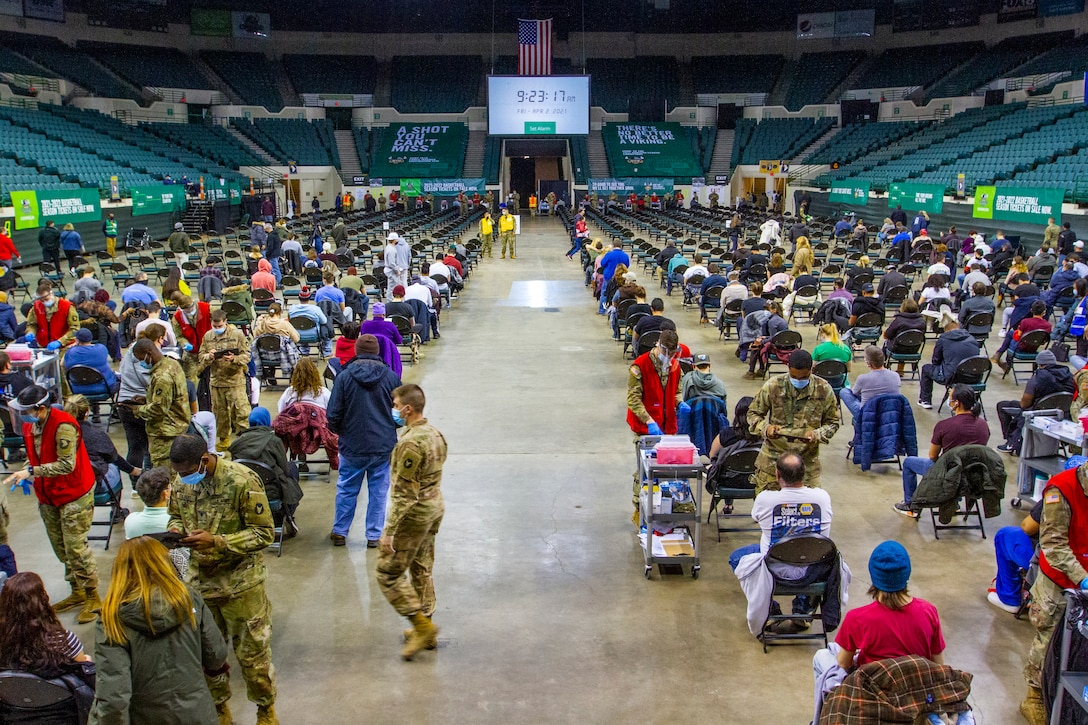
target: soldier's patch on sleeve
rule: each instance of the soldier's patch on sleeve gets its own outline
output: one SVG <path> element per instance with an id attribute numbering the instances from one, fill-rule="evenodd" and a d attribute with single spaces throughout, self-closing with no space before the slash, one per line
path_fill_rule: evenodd
<path id="1" fill-rule="evenodd" d="M 641 371 L 640 367 L 636 365 L 632 365 L 630 369 L 630 373 L 636 378 L 641 379 Z"/>
<path id="2" fill-rule="evenodd" d="M 1044 496 L 1044 504 L 1052 504 L 1059 503 L 1061 499 L 1061 493 L 1056 489 L 1050 489 Z"/>

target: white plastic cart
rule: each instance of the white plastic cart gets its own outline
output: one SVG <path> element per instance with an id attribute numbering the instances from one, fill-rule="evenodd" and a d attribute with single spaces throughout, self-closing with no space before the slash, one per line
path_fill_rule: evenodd
<path id="1" fill-rule="evenodd" d="M 1087 437 L 1079 421 L 1065 419 L 1063 411 L 1055 410 L 1024 411 L 1023 443 L 1019 460 L 1017 479 L 1017 497 L 1010 502 L 1014 508 L 1020 508 L 1026 502 L 1029 507 L 1037 502 L 1043 486 L 1050 477 L 1065 470 L 1066 457 L 1060 454 L 1062 446 L 1078 446 L 1087 451 L 1086 442 Z"/>
<path id="2" fill-rule="evenodd" d="M 697 461 L 688 465 L 661 465 L 657 463 L 655 447 L 660 440 L 661 436 L 643 436 L 636 443 L 637 466 L 640 488 L 640 521 L 646 530 L 642 546 L 644 555 L 645 577 L 650 580 L 654 564 L 681 565 L 691 566 L 691 578 L 698 579 L 700 571 L 701 529 L 701 505 L 705 468 Z M 660 482 L 685 481 L 691 491 L 694 508 L 693 512 L 673 513 L 654 513 L 654 486 Z M 675 530 L 684 529 L 687 533 L 685 541 L 690 542 L 693 554 L 668 555 L 667 551 L 655 550 L 654 524 L 667 524 Z"/>

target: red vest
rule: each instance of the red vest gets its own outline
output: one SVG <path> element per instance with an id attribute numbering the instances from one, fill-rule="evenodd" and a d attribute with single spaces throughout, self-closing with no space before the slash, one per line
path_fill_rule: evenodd
<path id="1" fill-rule="evenodd" d="M 71 307 L 71 303 L 65 299 L 56 298 L 56 310 L 50 319 L 46 317 L 46 309 L 42 300 L 36 300 L 33 306 L 36 323 L 35 337 L 38 345 L 44 348 L 50 341 L 57 341 L 68 332 L 68 312 Z"/>
<path id="2" fill-rule="evenodd" d="M 1069 530 L 1069 546 L 1083 568 L 1088 569 L 1088 500 L 1077 478 L 1077 469 L 1073 468 L 1052 477 L 1044 488 L 1044 501 L 1048 491 L 1057 489 L 1071 508 L 1071 524 Z M 1060 572 L 1048 563 L 1044 552 L 1040 550 L 1039 558 L 1041 571 L 1056 584 L 1063 589 L 1077 589 L 1080 582 L 1074 582 L 1065 574 Z"/>
<path id="3" fill-rule="evenodd" d="M 680 379 L 680 368 L 676 361 L 672 361 L 666 387 L 662 389 L 659 373 L 650 356 L 655 353 L 651 351 L 638 357 L 633 364 L 640 369 L 643 393 L 642 397 L 644 406 L 651 417 L 659 426 L 665 434 L 676 434 L 678 430 L 675 401 Z M 640 435 L 648 435 L 648 426 L 629 409 L 627 419 L 630 428 Z"/>
<path id="4" fill-rule="evenodd" d="M 78 438 L 75 469 L 67 475 L 55 477 L 37 477 L 34 482 L 34 489 L 40 503 L 53 506 L 62 506 L 78 499 L 95 486 L 95 475 L 83 442 L 79 426 L 75 419 L 62 410 L 52 409 L 46 421 L 41 439 L 41 451 L 35 451 L 32 424 L 23 423 L 23 434 L 28 461 L 31 465 L 36 466 L 57 461 L 55 438 L 57 427 L 62 423 L 72 424 L 80 434 Z"/>
<path id="5" fill-rule="evenodd" d="M 194 352 L 198 351 L 204 336 L 211 329 L 210 306 L 207 302 L 198 302 L 197 323 L 195 328 L 187 321 L 185 316 L 180 309 L 175 312 L 175 318 L 183 335 L 193 346 Z"/>

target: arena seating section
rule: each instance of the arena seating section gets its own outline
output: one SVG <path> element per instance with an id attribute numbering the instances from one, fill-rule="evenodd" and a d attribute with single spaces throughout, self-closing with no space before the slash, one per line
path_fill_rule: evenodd
<path id="1" fill-rule="evenodd" d="M 657 120 L 667 101 L 670 108 L 678 105 L 678 64 L 675 58 L 641 56 L 636 58 L 621 59 L 611 58 L 588 58 L 586 70 L 592 77 L 591 89 L 592 105 L 599 106 L 612 113 L 636 113 L 629 120 Z M 638 113 L 642 108 L 653 109 L 657 115 L 653 118 L 639 118 Z M 634 110 L 631 106 L 632 98 L 640 102 Z"/>
<path id="2" fill-rule="evenodd" d="M 1004 77 L 1039 54 L 1041 48 L 1048 48 L 1069 40 L 1072 36 L 1072 32 L 1063 32 L 1026 37 L 1020 37 L 1005 39 L 981 53 L 969 63 L 962 65 L 929 88 L 926 94 L 926 98 L 936 98 L 969 95 L 975 90 L 996 79 Z"/>
<path id="3" fill-rule="evenodd" d="M 403 113 L 462 113 L 466 108 L 479 104 L 477 97 L 484 69 L 482 58 L 478 56 L 394 56 L 392 63 L 391 91 L 392 105 Z"/>
<path id="4" fill-rule="evenodd" d="M 185 89 L 215 89 L 213 85 L 196 66 L 185 53 L 177 49 L 102 43 L 88 43 L 80 42 L 79 47 L 133 85 L 138 88 L 151 87 Z"/>
<path id="5" fill-rule="evenodd" d="M 959 65 L 973 60 L 986 47 L 982 42 L 970 43 L 953 43 L 941 45 L 923 46 L 906 50 L 897 48 L 887 50 L 877 57 L 851 86 L 856 89 L 910 87 L 915 86 L 927 87 Z"/>
<path id="6" fill-rule="evenodd" d="M 278 111 L 283 108 L 284 103 L 276 82 L 275 75 L 269 59 L 261 53 L 254 53 L 223 51 L 203 51 L 201 56 L 215 72 L 226 83 L 240 96 L 244 103 L 262 106 L 271 111 Z"/>
<path id="7" fill-rule="evenodd" d="M 84 52 L 59 42 L 55 38 L 21 34 L 8 34 L 0 36 L 0 44 L 14 51 L 51 71 L 55 77 L 69 79 L 94 95 L 135 100 L 139 100 L 140 96 L 135 89 L 118 80 Z"/>
<path id="8" fill-rule="evenodd" d="M 1026 76 L 1071 71 L 1073 78 L 1081 77 L 1084 72 L 1088 71 L 1088 33 L 1082 33 L 1079 37 L 1061 44 L 1043 53 L 1016 70 L 1014 76 Z"/>
<path id="9" fill-rule="evenodd" d="M 373 94 L 375 89 L 377 60 L 372 56 L 314 55 L 289 54 L 283 56 L 284 66 L 295 90 L 299 93 L 353 94 Z"/>
<path id="10" fill-rule="evenodd" d="M 762 160 L 790 160 L 834 126 L 834 119 L 787 118 L 785 119 L 766 119 L 758 123 L 753 119 L 739 119 L 734 137 L 733 164 L 757 164 Z"/>
<path id="11" fill-rule="evenodd" d="M 244 135 L 264 149 L 281 164 L 292 162 L 303 165 L 340 165 L 331 122 L 327 120 L 308 121 L 299 119 L 264 118 L 251 121 L 244 119 L 233 119 L 232 124 Z"/>
<path id="12" fill-rule="evenodd" d="M 151 123 L 140 126 L 152 133 L 168 141 L 214 161 L 222 166 L 234 168 L 244 165 L 263 165 L 263 161 L 244 146 L 225 129 L 217 126 L 194 124 Z"/>
<path id="13" fill-rule="evenodd" d="M 846 80 L 849 75 L 866 59 L 864 51 L 834 51 L 823 53 L 806 53 L 801 56 L 789 81 L 784 104 L 788 110 L 799 111 L 805 105 L 825 102 L 833 90 Z"/>
<path id="14" fill-rule="evenodd" d="M 692 58 L 692 72 L 695 92 L 699 94 L 720 93 L 770 93 L 785 63 L 784 57 L 780 55 L 745 55 L 743 56 L 697 56 Z"/>

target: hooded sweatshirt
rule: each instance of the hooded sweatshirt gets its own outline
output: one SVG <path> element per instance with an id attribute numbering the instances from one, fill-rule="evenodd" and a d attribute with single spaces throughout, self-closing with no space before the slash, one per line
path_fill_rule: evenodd
<path id="1" fill-rule="evenodd" d="M 727 397 L 725 383 L 711 372 L 694 369 L 683 376 L 681 383 L 683 401 L 702 396 L 716 397 L 723 400 Z"/>
<path id="2" fill-rule="evenodd" d="M 970 333 L 963 329 L 956 329 L 944 333 L 939 337 L 934 349 L 932 361 L 934 366 L 933 379 L 941 382 L 949 380 L 962 360 L 979 356 L 980 344 Z"/>
<path id="3" fill-rule="evenodd" d="M 187 619 L 181 619 L 156 590 L 152 595 L 150 610 L 151 627 L 144 613 L 142 598 L 122 604 L 119 613 L 127 641 L 121 645 L 108 642 L 101 621 L 97 626 L 95 656 L 97 669 L 95 698 L 89 722 L 98 725 L 153 723 L 157 725 L 215 725 L 218 721 L 214 704 L 204 678 L 204 671 L 217 672 L 226 664 L 227 646 L 204 601 L 196 591 L 187 587 L 192 600 L 195 626 Z"/>
<path id="4" fill-rule="evenodd" d="M 336 377 L 327 411 L 328 429 L 339 435 L 340 454 L 351 459 L 374 455 L 390 455 L 397 441 L 396 428 L 391 415 L 393 390 L 401 384 L 400 378 L 377 355 L 365 354 L 357 356 L 348 363 Z"/>
<path id="5" fill-rule="evenodd" d="M 262 258 L 258 262 L 258 271 L 251 276 L 251 289 L 264 289 L 274 294 L 276 287 L 276 281 L 274 276 L 271 272 L 272 269 L 270 261 Z"/>

